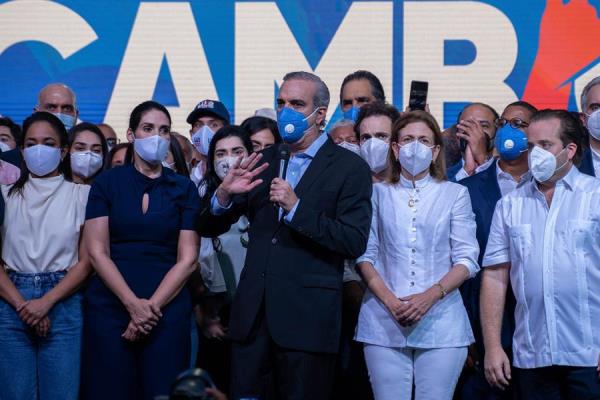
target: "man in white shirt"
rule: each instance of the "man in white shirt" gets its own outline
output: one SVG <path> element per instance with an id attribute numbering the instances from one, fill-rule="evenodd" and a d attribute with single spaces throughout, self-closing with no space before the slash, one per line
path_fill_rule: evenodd
<path id="1" fill-rule="evenodd" d="M 543 110 L 534 115 L 528 128 L 529 152 L 529 166 L 534 179 L 525 183 L 499 201 L 495 210 L 483 264 L 484 269 L 481 291 L 481 315 L 485 353 L 485 375 L 490 384 L 499 387 L 507 386 L 511 378 L 511 370 L 508 358 L 501 345 L 500 333 L 505 297 L 509 279 L 516 298 L 515 321 L 516 325 L 513 340 L 513 363 L 516 368 L 519 391 L 523 399 L 600 399 L 599 365 L 600 345 L 600 239 L 600 180 L 584 175 L 575 167 L 581 159 L 581 129 L 577 120 L 565 110 Z"/>
<path id="2" fill-rule="evenodd" d="M 481 251 L 477 263 L 482 264 L 483 256 L 487 243 L 495 207 L 499 199 L 513 190 L 520 184 L 530 179 L 527 154 L 528 144 L 526 131 L 532 116 L 537 110 L 527 102 L 519 101 L 510 104 L 505 108 L 500 118 L 496 120 L 497 131 L 495 145 L 500 158 L 490 166 L 492 167 L 458 182 L 468 188 L 477 225 L 477 239 Z M 464 303 L 467 310 L 476 341 L 469 349 L 470 361 L 464 370 L 457 389 L 458 398 L 468 400 L 475 398 L 483 398 L 490 400 L 513 399 L 514 385 L 503 391 L 491 387 L 486 381 L 483 370 L 479 368 L 483 363 L 484 351 L 481 326 L 479 303 L 481 280 L 481 273 L 473 278 L 463 283 L 460 288 Z M 514 328 L 514 318 L 515 300 L 512 291 L 508 289 L 501 331 L 501 344 L 508 356 L 512 358 L 512 339 Z"/>

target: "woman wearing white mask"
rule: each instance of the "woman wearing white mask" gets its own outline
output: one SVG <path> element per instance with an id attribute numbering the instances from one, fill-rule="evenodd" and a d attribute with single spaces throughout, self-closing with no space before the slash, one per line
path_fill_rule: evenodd
<path id="1" fill-rule="evenodd" d="M 354 130 L 360 146 L 360 156 L 368 163 L 372 173 L 373 182 L 379 182 L 385 179 L 387 166 L 387 162 L 390 146 L 389 146 L 393 123 L 401 116 L 398 110 L 392 105 L 380 102 L 375 102 L 361 106 L 358 118 L 354 126 Z"/>
<path id="2" fill-rule="evenodd" d="M 81 228 L 84 222 L 89 186 L 75 184 L 66 180 L 68 139 L 66 130 L 58 118 L 48 112 L 36 112 L 24 121 L 23 138 L 18 142 L 24 157 L 21 176 L 13 186 L 2 186 L 1 191 L 6 206 L 4 223 L 2 227 L 2 252 L 3 264 L 0 270 L 0 398 L 8 400 L 29 399 L 38 397 L 46 399 L 78 399 L 82 322 L 81 295 L 76 291 L 91 272 L 89 261 L 83 250 L 79 250 Z"/>
<path id="3" fill-rule="evenodd" d="M 230 305 L 237 286 L 244 263 L 246 254 L 247 232 L 249 224 L 246 217 L 242 216 L 226 233 L 202 241 L 199 258 L 203 279 L 209 291 L 203 302 L 203 322 L 198 366 L 208 370 L 218 387 L 229 387 L 229 362 L 230 342 L 222 340 L 225 336 L 229 320 Z M 206 176 L 201 184 L 205 193 L 202 199 L 202 210 L 209 212 L 210 202 L 216 189 L 236 162 L 252 153 L 253 145 L 246 129 L 231 124 L 217 131 L 209 147 Z"/>
<path id="4" fill-rule="evenodd" d="M 96 125 L 84 122 L 77 125 L 69 132 L 71 140 L 69 152 L 71 172 L 70 177 L 74 183 L 90 185 L 94 179 L 104 168 L 105 159 L 108 152 L 108 147 L 105 139 L 100 130 Z"/>
<path id="5" fill-rule="evenodd" d="M 476 226 L 467 188 L 446 181 L 442 137 L 438 125 L 430 114 L 420 111 L 408 112 L 393 125 L 391 140 L 392 151 L 388 160 L 390 173 L 386 181 L 373 185 L 373 216 L 367 251 L 358 260 L 358 267 L 368 287 L 360 313 L 356 339 L 365 344 L 364 351 L 375 399 L 411 399 L 414 381 L 416 400 L 434 399 L 441 400 L 452 398 L 455 386 L 467 355 L 467 346 L 474 341 L 470 325 L 458 288 L 465 280 L 477 273 L 478 246 L 475 234 Z"/>
<path id="6" fill-rule="evenodd" d="M 89 249 L 91 261 L 96 273 L 86 291 L 84 305 L 84 322 L 82 365 L 82 398 L 87 399 L 127 399 L 138 398 L 151 399 L 158 395 L 169 393 L 170 386 L 178 374 L 189 366 L 190 344 L 191 298 L 188 290 L 182 290 L 195 267 L 198 249 L 198 235 L 196 231 L 199 201 L 196 189 L 190 180 L 162 166 L 169 147 L 171 118 L 165 107 L 153 101 L 147 101 L 137 106 L 131 113 L 127 136 L 134 149 L 133 162 L 107 171 L 96 178 L 91 188 L 87 208 L 84 240 Z"/>

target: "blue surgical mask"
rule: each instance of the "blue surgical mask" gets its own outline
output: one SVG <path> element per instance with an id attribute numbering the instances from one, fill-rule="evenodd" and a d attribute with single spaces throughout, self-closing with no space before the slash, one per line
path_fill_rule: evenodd
<path id="1" fill-rule="evenodd" d="M 354 106 L 349 109 L 343 112 L 343 118 L 349 120 L 356 122 L 356 121 L 358 118 L 359 113 L 360 109 L 358 107 L 354 107 Z"/>
<path id="2" fill-rule="evenodd" d="M 308 120 L 318 109 L 317 107 L 312 113 L 305 117 L 302 113 L 287 107 L 285 107 L 280 111 L 278 113 L 277 120 L 278 128 L 284 142 L 289 143 L 294 143 L 301 139 L 306 131 L 312 127 L 309 125 Z"/>
<path id="3" fill-rule="evenodd" d="M 528 141 L 526 135 L 522 130 L 514 128 L 508 124 L 498 130 L 495 140 L 495 145 L 501 158 L 504 160 L 511 161 L 517 159 L 522 153 L 527 151 L 528 147 Z"/>
<path id="4" fill-rule="evenodd" d="M 76 117 L 67 114 L 59 113 L 55 113 L 54 115 L 59 118 L 65 127 L 66 130 L 68 131 L 75 125 L 76 121 Z"/>

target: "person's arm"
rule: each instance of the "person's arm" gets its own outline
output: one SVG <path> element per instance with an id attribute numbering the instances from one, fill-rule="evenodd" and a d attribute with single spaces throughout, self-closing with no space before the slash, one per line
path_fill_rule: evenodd
<path id="1" fill-rule="evenodd" d="M 110 257 L 109 242 L 109 218 L 106 216 L 86 220 L 84 234 L 84 240 L 88 249 L 91 263 L 95 271 L 107 286 L 119 299 L 125 307 L 131 316 L 133 323 L 144 333 L 149 333 L 151 327 L 155 326 L 162 314 L 158 305 L 149 300 L 138 298 L 129 287 L 123 277 Z"/>
<path id="2" fill-rule="evenodd" d="M 383 303 L 393 317 L 398 320 L 406 308 L 406 305 L 390 290 L 374 267 L 371 262 L 358 262 L 357 268 L 370 291 Z"/>
<path id="3" fill-rule="evenodd" d="M 20 293 L 16 287 L 10 279 L 3 266 L 0 269 L 0 297 L 14 308 L 19 310 L 25 301 Z"/>
<path id="4" fill-rule="evenodd" d="M 406 310 L 401 316 L 399 322 L 408 325 L 412 325 L 420 320 L 436 302 L 461 286 L 464 281 L 476 275 L 480 268 L 477 262 L 479 251 L 479 247 L 476 237 L 476 225 L 469 195 L 466 188 L 460 186 L 460 191 L 452 207 L 450 221 L 450 238 L 451 257 L 453 266 L 438 282 L 423 292 L 414 295 L 401 298 L 408 306 Z"/>
<path id="5" fill-rule="evenodd" d="M 262 183 L 262 179 L 257 178 L 260 174 L 268 168 L 269 164 L 265 162 L 261 164 L 262 154 L 258 153 L 253 153 L 246 160 L 239 159 L 216 189 L 214 193 L 204 196 L 205 200 L 202 205 L 198 222 L 198 228 L 199 234 L 203 237 L 216 237 L 228 231 L 233 223 L 237 221 L 242 214 L 245 214 L 246 210 L 244 201 L 245 195 Z"/>
<path id="6" fill-rule="evenodd" d="M 363 280 L 369 289 L 386 307 L 395 320 L 405 308 L 402 303 L 386 284 L 383 279 L 374 267 L 374 265 L 379 257 L 380 252 L 386 250 L 380 249 L 379 230 L 379 209 L 380 211 L 378 191 L 374 190 L 371 202 L 373 211 L 366 251 L 362 256 L 358 258 L 356 267 Z M 384 211 L 385 204 L 382 208 Z"/>
<path id="7" fill-rule="evenodd" d="M 199 244 L 198 234 L 194 231 L 188 230 L 182 230 L 179 234 L 177 263 L 173 266 L 165 276 L 156 290 L 150 299 L 151 302 L 161 308 L 167 305 L 180 291 L 185 285 L 195 268 L 198 254 Z"/>
<path id="8" fill-rule="evenodd" d="M 336 202 L 337 210 L 335 219 L 328 217 L 322 212 L 311 208 L 307 201 L 300 200 L 292 220 L 286 224 L 297 232 L 311 239 L 320 245 L 339 254 L 345 258 L 356 258 L 363 254 L 366 248 L 369 234 L 369 224 L 371 220 L 372 210 L 370 198 L 372 189 L 371 174 L 366 164 L 356 162 L 349 166 L 348 174 Z M 283 208 L 288 212 L 296 205 L 296 201 L 288 201 Z M 286 189 L 290 195 L 294 192 L 286 181 L 281 181 L 282 186 L 287 185 Z M 271 196 L 272 200 L 279 201 Z M 297 199 L 294 193 L 293 198 Z"/>
<path id="9" fill-rule="evenodd" d="M 92 269 L 87 250 L 84 245 L 82 240 L 80 240 L 79 247 L 79 261 L 71 267 L 63 279 L 52 289 L 40 298 L 29 300 L 26 304 L 19 308 L 19 317 L 26 323 L 31 326 L 36 326 L 41 319 L 47 316 L 51 309 L 58 303 L 78 290 L 91 273 Z"/>
<path id="10" fill-rule="evenodd" d="M 501 334 L 502 322 L 506 298 L 506 294 L 509 282 L 509 275 L 510 263 L 504 263 L 498 265 L 486 267 L 483 272 L 481 281 L 480 304 L 481 321 L 485 352 L 484 366 L 486 378 L 491 385 L 502 389 L 508 385 L 511 378 L 510 362 L 501 344 Z"/>
<path id="11" fill-rule="evenodd" d="M 480 303 L 480 315 L 485 352 L 484 365 L 485 376 L 490 385 L 502 388 L 508 385 L 511 378 L 510 362 L 502 347 L 501 340 L 501 330 L 507 289 L 509 284 L 510 256 L 510 243 L 508 227 L 505 222 L 504 204 L 507 198 L 504 198 L 497 203 L 492 220 L 487 246 L 483 260 L 484 271 L 481 282 Z"/>

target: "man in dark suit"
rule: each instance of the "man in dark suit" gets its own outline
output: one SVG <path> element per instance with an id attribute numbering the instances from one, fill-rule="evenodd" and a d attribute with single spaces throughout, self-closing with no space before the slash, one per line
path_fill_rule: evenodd
<path id="1" fill-rule="evenodd" d="M 591 126 L 590 118 L 594 112 L 600 113 L 600 84 L 600 75 L 591 80 L 584 88 L 581 95 L 581 107 L 582 111 L 581 116 L 582 121 L 589 133 L 589 146 L 585 148 L 579 170 L 583 173 L 593 176 L 600 177 L 600 128 L 597 121 Z M 597 114 L 594 118 L 600 117 Z"/>
<path id="2" fill-rule="evenodd" d="M 291 153 L 286 178 L 281 179 L 278 147 L 267 148 L 262 154 L 254 154 L 231 170 L 216 191 L 208 212 L 203 213 L 200 229 L 203 234 L 223 233 L 244 212 L 250 220 L 249 241 L 246 261 L 232 306 L 229 335 L 232 340 L 232 394 L 234 399 L 246 397 L 265 398 L 265 376 L 274 378 L 277 399 L 329 399 L 334 372 L 335 354 L 339 348 L 341 317 L 343 260 L 359 257 L 366 248 L 371 218 L 371 181 L 369 167 L 359 156 L 336 145 L 322 131 L 329 101 L 329 91 L 320 78 L 304 71 L 286 74 L 278 96 L 278 124 L 283 140 L 289 143 Z"/>
<path id="3" fill-rule="evenodd" d="M 497 201 L 524 180 L 529 179 L 527 141 L 524 135 L 530 120 L 536 109 L 526 102 L 516 102 L 507 106 L 495 123 L 498 128 L 495 145 L 500 157 L 492 163 L 489 168 L 458 182 L 468 188 L 474 213 L 476 217 L 477 229 L 476 233 L 480 249 L 479 263 L 481 264 L 486 247 L 493 215 Z M 491 387 L 486 381 L 483 368 L 484 362 L 484 351 L 479 310 L 481 273 L 474 278 L 465 282 L 460 289 L 470 319 L 476 342 L 470 348 L 468 365 L 462 376 L 456 392 L 456 397 L 460 399 L 513 399 L 512 390 L 502 392 Z M 511 354 L 512 340 L 514 328 L 514 314 L 515 300 L 511 290 L 508 292 L 502 329 L 502 345 L 507 354 Z M 520 133 L 522 141 L 518 140 Z"/>

